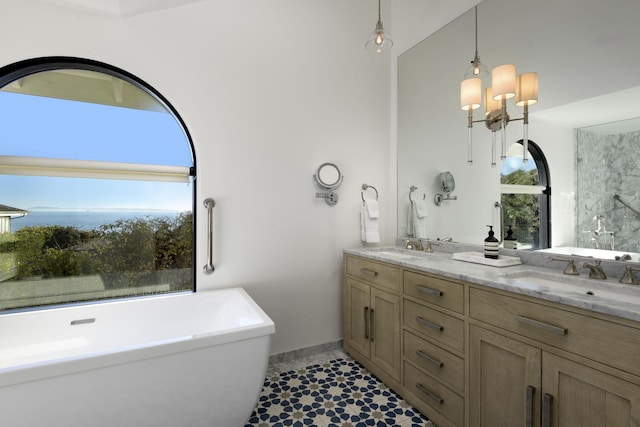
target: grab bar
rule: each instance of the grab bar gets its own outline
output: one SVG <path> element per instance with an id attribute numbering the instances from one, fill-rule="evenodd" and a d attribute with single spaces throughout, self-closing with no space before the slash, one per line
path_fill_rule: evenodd
<path id="1" fill-rule="evenodd" d="M 211 198 L 206 198 L 203 203 L 205 207 L 208 211 L 207 234 L 207 263 L 204 267 L 203 270 L 205 274 L 209 274 L 213 273 L 215 269 L 213 263 L 213 209 L 215 206 L 215 201 Z"/>
<path id="2" fill-rule="evenodd" d="M 504 235 L 503 232 L 503 223 L 504 219 L 503 216 L 504 216 L 502 204 L 500 202 L 496 201 L 494 204 L 494 208 L 498 209 L 499 211 L 499 215 L 500 231 L 499 236 L 500 236 L 499 240 L 499 244 L 503 242 Z"/>
<path id="3" fill-rule="evenodd" d="M 617 194 L 616 193 L 613 197 L 613 199 L 618 201 L 624 205 L 626 207 L 631 210 L 634 214 L 640 218 L 640 212 L 633 208 L 631 206 L 621 199 L 621 197 Z"/>

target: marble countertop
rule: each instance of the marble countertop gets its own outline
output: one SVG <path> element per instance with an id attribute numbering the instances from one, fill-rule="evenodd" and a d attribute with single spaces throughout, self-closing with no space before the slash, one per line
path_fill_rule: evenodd
<path id="1" fill-rule="evenodd" d="M 452 259 L 452 253 L 436 251 L 430 253 L 408 250 L 395 246 L 350 249 L 345 249 L 344 253 L 394 264 L 403 267 L 465 281 L 493 288 L 516 293 L 566 305 L 636 321 L 640 321 L 640 286 L 620 284 L 616 277 L 603 280 L 589 279 L 587 271 L 582 271 L 580 276 L 563 275 L 562 268 L 552 268 L 524 263 L 520 265 L 497 267 L 462 261 Z"/>

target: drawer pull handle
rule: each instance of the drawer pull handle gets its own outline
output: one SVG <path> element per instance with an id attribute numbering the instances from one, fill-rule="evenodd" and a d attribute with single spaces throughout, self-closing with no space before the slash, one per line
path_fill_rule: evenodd
<path id="1" fill-rule="evenodd" d="M 420 383 L 416 383 L 416 388 L 429 398 L 435 402 L 439 404 L 443 404 L 444 403 L 444 399 L 431 392 L 424 386 Z"/>
<path id="2" fill-rule="evenodd" d="M 416 355 L 428 362 L 440 368 L 444 367 L 444 363 L 428 355 L 421 350 L 416 350 Z"/>
<path id="3" fill-rule="evenodd" d="M 444 328 L 443 326 L 429 321 L 417 315 L 416 320 L 417 322 L 422 325 L 438 331 L 442 332 Z"/>
<path id="4" fill-rule="evenodd" d="M 369 307 L 365 305 L 364 310 L 364 338 L 369 341 Z"/>
<path id="5" fill-rule="evenodd" d="M 375 277 L 379 274 L 376 271 L 365 268 L 361 268 L 360 270 L 362 274 L 368 275 L 374 277 Z"/>
<path id="6" fill-rule="evenodd" d="M 567 335 L 568 329 L 552 325 L 532 319 L 519 315 L 515 315 L 514 317 L 518 322 L 522 323 L 542 329 L 556 334 L 563 335 Z"/>
<path id="7" fill-rule="evenodd" d="M 526 402 L 525 427 L 533 427 L 533 396 L 535 392 L 535 387 L 528 385 L 526 391 Z"/>
<path id="8" fill-rule="evenodd" d="M 543 427 L 550 427 L 551 425 L 551 411 L 553 396 L 547 393 L 545 393 L 543 399 Z"/>
<path id="9" fill-rule="evenodd" d="M 435 289 L 434 289 L 420 285 L 416 285 L 415 288 L 417 291 L 433 296 L 441 297 L 443 296 L 443 292 L 439 290 Z"/>

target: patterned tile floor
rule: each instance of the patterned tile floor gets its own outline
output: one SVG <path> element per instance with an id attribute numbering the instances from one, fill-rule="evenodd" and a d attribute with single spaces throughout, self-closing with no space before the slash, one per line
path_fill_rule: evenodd
<path id="1" fill-rule="evenodd" d="M 435 426 L 354 360 L 346 356 L 281 373 L 268 373 L 258 404 L 245 427 L 311 426 L 316 427 L 387 427 L 391 426 L 406 427 Z"/>

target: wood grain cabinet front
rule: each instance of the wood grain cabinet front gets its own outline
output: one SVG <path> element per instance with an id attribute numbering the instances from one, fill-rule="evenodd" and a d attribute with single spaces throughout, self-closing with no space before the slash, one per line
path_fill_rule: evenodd
<path id="1" fill-rule="evenodd" d="M 433 275 L 418 273 L 405 270 L 403 284 L 404 295 L 408 295 L 420 300 L 452 311 L 460 314 L 464 314 L 464 285 L 460 283 L 449 280 Z"/>
<path id="2" fill-rule="evenodd" d="M 600 426 L 640 426 L 640 378 L 634 379 L 628 372 L 605 373 L 602 361 L 610 366 L 625 367 L 627 355 L 622 353 L 637 333 L 635 328 L 553 307 L 480 289 L 470 289 L 470 316 L 503 329 L 504 333 L 489 330 L 479 324 L 470 324 L 470 426 L 524 425 L 528 427 L 575 426 L 595 427 Z M 559 354 L 556 349 L 575 354 L 577 360 Z M 613 346 L 612 336 L 622 341 Z"/>
<path id="3" fill-rule="evenodd" d="M 401 335 L 400 331 L 401 313 L 400 295 L 386 290 L 391 289 L 400 290 L 400 269 L 364 260 L 348 257 L 346 263 L 346 274 L 343 295 L 343 333 L 345 350 L 357 358 L 354 351 L 362 357 L 361 361 L 365 364 L 371 363 L 381 370 L 393 380 L 399 382 L 401 378 Z M 365 281 L 362 277 L 367 277 L 371 281 Z"/>

